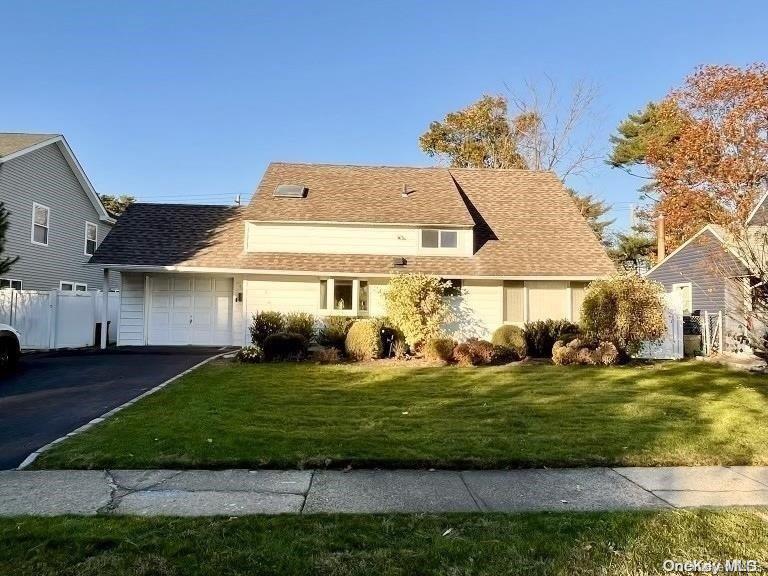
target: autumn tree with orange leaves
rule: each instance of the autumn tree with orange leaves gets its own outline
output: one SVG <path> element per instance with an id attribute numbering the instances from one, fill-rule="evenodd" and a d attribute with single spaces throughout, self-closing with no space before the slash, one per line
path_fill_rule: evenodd
<path id="1" fill-rule="evenodd" d="M 762 63 L 743 68 L 728 66 L 703 66 L 688 77 L 682 87 L 673 91 L 660 103 L 651 105 L 641 114 L 631 115 L 619 128 L 619 134 L 611 139 L 614 147 L 609 163 L 627 169 L 636 164 L 646 165 L 650 180 L 643 190 L 653 201 L 649 212 L 654 216 L 663 213 L 665 217 L 667 246 L 673 250 L 708 222 L 728 226 L 743 221 L 768 183 L 768 67 Z"/>

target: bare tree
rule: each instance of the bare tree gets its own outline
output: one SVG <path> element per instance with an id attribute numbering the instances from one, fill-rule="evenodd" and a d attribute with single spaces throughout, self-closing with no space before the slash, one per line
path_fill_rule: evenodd
<path id="1" fill-rule="evenodd" d="M 554 171 L 563 180 L 572 175 L 582 174 L 589 171 L 595 162 L 604 156 L 597 145 L 597 134 L 601 121 L 596 109 L 598 94 L 597 86 L 587 81 L 577 81 L 564 91 L 550 76 L 545 76 L 546 80 L 542 85 L 527 80 L 522 91 L 517 92 L 506 86 L 509 96 L 511 129 L 516 138 L 518 151 L 529 169 Z"/>

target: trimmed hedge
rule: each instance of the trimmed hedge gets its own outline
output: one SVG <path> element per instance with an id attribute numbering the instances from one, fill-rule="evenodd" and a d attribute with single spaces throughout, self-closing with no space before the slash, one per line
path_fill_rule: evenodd
<path id="1" fill-rule="evenodd" d="M 555 342 L 559 340 L 569 341 L 577 336 L 579 332 L 579 326 L 567 320 L 549 320 L 541 320 L 525 324 L 524 330 L 528 355 L 533 357 L 546 358 L 550 357 Z"/>
<path id="2" fill-rule="evenodd" d="M 350 327 L 355 320 L 354 318 L 343 316 L 329 316 L 322 319 L 320 328 L 317 337 L 317 342 L 322 346 L 335 348 L 340 351 L 344 351 L 345 347 L 345 340 Z"/>
<path id="3" fill-rule="evenodd" d="M 249 328 L 251 336 L 251 343 L 263 346 L 268 336 L 280 332 L 284 330 L 284 319 L 281 313 L 272 311 L 262 311 L 257 314 L 253 315 L 251 324 Z"/>
<path id="4" fill-rule="evenodd" d="M 284 315 L 284 331 L 291 333 L 297 333 L 303 335 L 308 342 L 312 342 L 316 337 L 315 317 L 311 314 L 304 312 L 295 312 Z"/>
<path id="5" fill-rule="evenodd" d="M 527 344 L 524 330 L 518 326 L 510 325 L 502 325 L 494 331 L 490 342 L 497 346 L 502 346 L 513 351 L 517 355 L 517 360 L 527 357 Z"/>
<path id="6" fill-rule="evenodd" d="M 457 344 L 453 339 L 447 338 L 433 338 L 426 341 L 424 348 L 424 354 L 427 360 L 449 362 L 453 359 L 453 351 Z"/>
<path id="7" fill-rule="evenodd" d="M 264 352 L 264 359 L 267 361 L 278 361 L 293 360 L 298 361 L 306 357 L 309 344 L 307 340 L 302 334 L 285 332 L 278 332 L 268 336 L 265 340 L 263 348 Z"/>
<path id="8" fill-rule="evenodd" d="M 381 322 L 373 319 L 362 319 L 354 322 L 348 330 L 345 341 L 345 350 L 348 357 L 357 360 L 367 360 L 379 358 L 381 354 L 381 339 L 380 334 Z"/>

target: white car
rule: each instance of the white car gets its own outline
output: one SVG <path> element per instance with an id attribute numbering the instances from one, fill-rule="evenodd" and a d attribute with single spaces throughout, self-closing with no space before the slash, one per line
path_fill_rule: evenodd
<path id="1" fill-rule="evenodd" d="M 20 356 L 20 334 L 14 328 L 9 325 L 0 323 L 0 374 L 9 372 L 15 368 Z"/>

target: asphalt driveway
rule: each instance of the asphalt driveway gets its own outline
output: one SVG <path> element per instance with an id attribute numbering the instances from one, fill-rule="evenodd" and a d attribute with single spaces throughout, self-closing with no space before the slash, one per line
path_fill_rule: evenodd
<path id="1" fill-rule="evenodd" d="M 31 452 L 202 361 L 221 352 L 220 348 L 178 347 L 138 348 L 95 351 L 58 352 L 23 356 L 18 371 L 11 376 L 0 379 L 0 469 L 15 468 Z"/>

